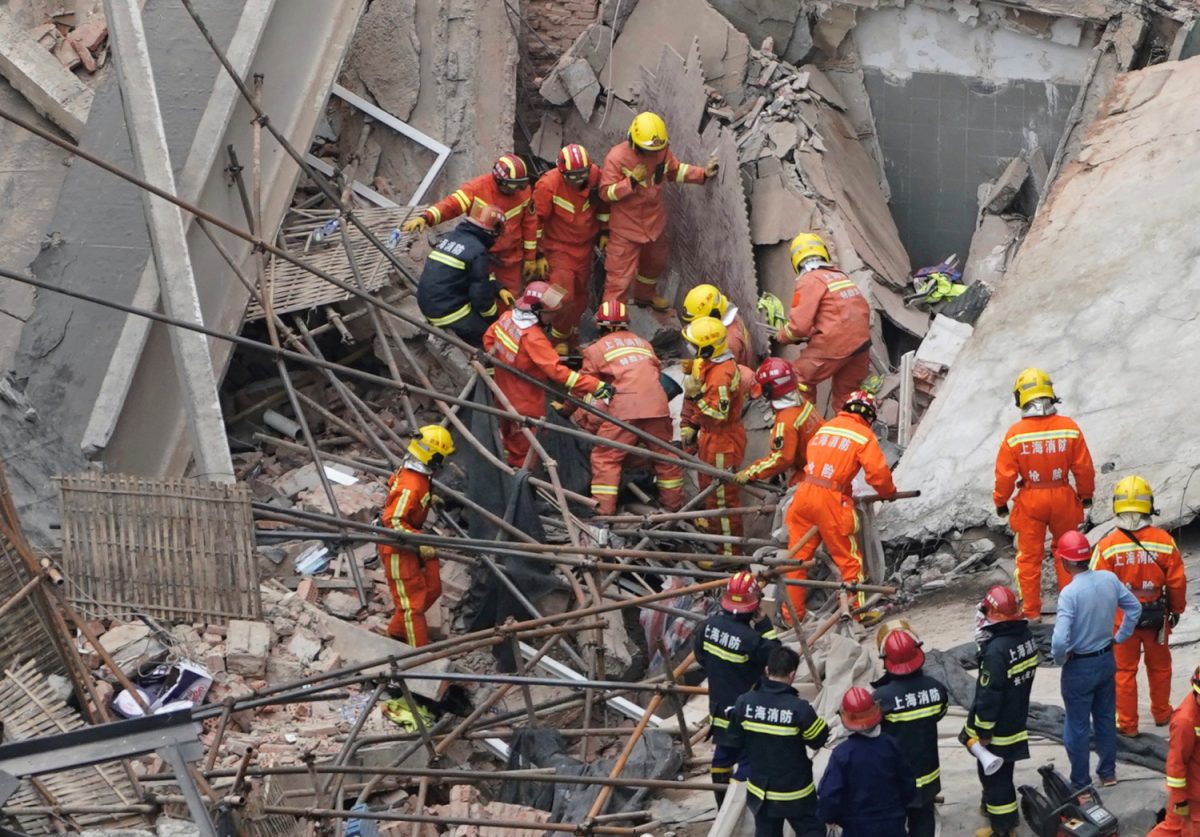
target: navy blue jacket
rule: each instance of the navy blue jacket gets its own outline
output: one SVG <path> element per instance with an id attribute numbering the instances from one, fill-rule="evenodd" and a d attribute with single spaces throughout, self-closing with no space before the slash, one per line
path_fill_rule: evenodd
<path id="1" fill-rule="evenodd" d="M 697 661 L 707 674 L 711 722 L 715 743 L 731 747 L 735 744 L 728 732 L 729 724 L 727 713 L 741 695 L 753 688 L 762 677 L 770 652 L 780 645 L 777 634 L 769 617 L 762 617 L 756 622 L 751 622 L 752 614 L 737 615 L 721 610 L 703 623 L 695 634 L 694 651 Z"/>
<path id="2" fill-rule="evenodd" d="M 417 299 L 420 310 L 435 326 L 449 325 L 474 313 L 488 319 L 494 319 L 497 313 L 496 303 L 499 287 L 495 279 L 491 277 L 491 265 L 488 251 L 495 237 L 470 221 L 463 221 L 440 239 L 428 256 L 418 282 Z"/>
<path id="3" fill-rule="evenodd" d="M 979 668 L 974 700 L 968 716 L 965 731 L 968 737 L 990 739 L 986 745 L 993 754 L 1008 761 L 1015 761 L 1029 758 L 1027 722 L 1032 685 L 1039 659 L 1039 650 L 1025 619 L 986 625 L 985 632 L 989 638 L 984 642 L 979 654 Z"/>
<path id="4" fill-rule="evenodd" d="M 901 675 L 888 674 L 871 685 L 876 689 L 872 695 L 881 706 L 883 714 L 882 732 L 893 737 L 906 755 L 916 778 L 918 793 L 917 804 L 930 804 L 941 791 L 938 743 L 938 722 L 947 713 L 949 692 L 946 685 L 918 670 L 909 674 Z"/>
<path id="5" fill-rule="evenodd" d="M 900 747 L 892 737 L 882 734 L 872 738 L 854 733 L 834 749 L 818 786 L 818 815 L 824 823 L 835 823 L 843 827 L 843 837 L 906 837 L 906 808 L 917 796 L 914 776 Z"/>

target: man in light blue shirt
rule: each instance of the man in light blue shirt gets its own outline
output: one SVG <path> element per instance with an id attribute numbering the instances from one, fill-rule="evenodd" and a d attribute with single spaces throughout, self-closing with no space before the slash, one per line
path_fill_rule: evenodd
<path id="1" fill-rule="evenodd" d="M 1104 786 L 1116 785 L 1115 661 L 1111 646 L 1130 638 L 1141 615 L 1141 606 L 1131 592 L 1111 572 L 1090 570 L 1091 548 L 1085 536 L 1076 531 L 1068 531 L 1058 540 L 1054 557 L 1061 561 L 1071 579 L 1059 595 L 1051 646 L 1054 662 L 1062 666 L 1061 691 L 1065 707 L 1064 742 L 1070 763 L 1070 781 L 1077 790 L 1090 784 L 1089 753 L 1089 734 L 1093 725 L 1098 758 L 1098 776 Z M 1114 638 L 1113 627 L 1118 609 L 1123 612 L 1121 624 Z"/>

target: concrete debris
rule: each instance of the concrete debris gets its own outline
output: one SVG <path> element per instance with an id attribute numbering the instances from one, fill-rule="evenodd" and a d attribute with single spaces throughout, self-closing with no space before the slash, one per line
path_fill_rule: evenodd
<path id="1" fill-rule="evenodd" d="M 266 623 L 243 620 L 232 620 L 229 624 L 226 646 L 226 669 L 231 673 L 252 676 L 261 676 L 266 672 L 267 658 L 271 645 L 271 629 Z"/>
<path id="2" fill-rule="evenodd" d="M 991 183 L 981 187 L 981 214 L 1001 214 L 1009 208 L 1029 175 L 1030 169 L 1029 163 L 1021 156 L 1010 161 L 999 177 Z"/>
<path id="3" fill-rule="evenodd" d="M 93 92 L 38 41 L 18 25 L 8 9 L 0 10 L 0 72 L 30 103 L 36 110 L 76 139 L 80 138 L 93 98 Z M 80 44 L 80 51 L 88 55 L 94 71 L 96 65 L 88 49 Z M 82 63 L 82 58 L 72 49 L 76 64 Z M 52 27 L 51 43 L 55 43 L 56 27 Z"/>

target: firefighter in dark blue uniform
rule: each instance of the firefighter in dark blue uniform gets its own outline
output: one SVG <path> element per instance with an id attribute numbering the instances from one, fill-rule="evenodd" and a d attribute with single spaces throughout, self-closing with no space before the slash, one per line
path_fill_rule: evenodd
<path id="1" fill-rule="evenodd" d="M 489 250 L 503 229 L 504 214 L 495 207 L 477 201 L 471 208 L 467 218 L 439 240 L 427 258 L 418 282 L 417 301 L 421 312 L 431 324 L 451 331 L 470 344 L 482 347 L 482 335 L 498 315 L 497 300 L 501 290 L 492 272 Z"/>
<path id="2" fill-rule="evenodd" d="M 731 577 L 721 598 L 721 611 L 707 619 L 696 632 L 694 651 L 698 663 L 708 676 L 710 722 L 715 745 L 710 772 L 714 784 L 728 785 L 739 756 L 738 746 L 730 734 L 727 710 L 734 705 L 740 696 L 755 686 L 762 675 L 771 651 L 781 646 L 770 618 L 759 613 L 761 590 L 754 576 L 748 572 L 740 572 Z M 718 807 L 724 799 L 724 789 L 716 791 Z"/>
<path id="3" fill-rule="evenodd" d="M 896 740 L 881 733 L 882 712 L 869 691 L 861 687 L 851 687 L 844 696 L 839 714 L 843 725 L 851 734 L 834 749 L 819 784 L 819 816 L 822 822 L 842 826 L 842 837 L 907 837 L 906 809 L 916 798 L 915 779 L 905 754 Z"/>
<path id="4" fill-rule="evenodd" d="M 828 726 L 792 687 L 800 656 L 789 648 L 778 646 L 770 652 L 764 677 L 757 688 L 742 695 L 729 713 L 729 734 L 748 764 L 747 801 L 755 817 L 755 837 L 782 837 L 784 822 L 790 824 L 797 837 L 824 837 L 827 829 L 817 815 L 817 798 L 811 761 L 806 748 L 819 749 L 829 737 Z"/>
<path id="5" fill-rule="evenodd" d="M 917 640 L 907 629 L 891 630 L 883 639 L 879 652 L 887 674 L 872 684 L 875 690 L 872 697 L 881 705 L 883 734 L 893 737 L 906 755 L 915 776 L 917 795 L 907 812 L 908 837 L 933 837 L 936 831 L 935 800 L 941 790 L 938 745 L 938 722 L 945 716 L 948 706 L 948 688 L 939 681 L 923 673 L 924 654 Z"/>
<path id="6" fill-rule="evenodd" d="M 1009 837 L 1016 834 L 1019 824 L 1019 805 L 1013 778 L 1015 762 L 1029 757 L 1028 736 L 1026 725 L 1032 684 L 1038 663 L 1039 652 L 1016 595 L 1010 588 L 997 585 L 988 590 L 980 606 L 981 616 L 979 666 L 975 697 L 960 739 L 969 746 L 975 738 L 1003 762 L 999 770 L 987 777 L 979 765 L 979 775 L 983 792 L 983 803 L 990 825 L 975 832 L 977 837 Z"/>

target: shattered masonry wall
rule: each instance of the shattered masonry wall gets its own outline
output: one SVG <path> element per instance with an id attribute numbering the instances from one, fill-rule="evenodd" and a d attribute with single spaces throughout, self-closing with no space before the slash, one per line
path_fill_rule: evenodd
<path id="1" fill-rule="evenodd" d="M 527 53 L 533 68 L 539 76 L 552 65 L 558 58 L 597 17 L 599 6 L 598 0 L 524 0 L 524 17 L 535 34 L 529 34 L 526 38 Z"/>
<path id="2" fill-rule="evenodd" d="M 1084 137 L 1081 155 L 1062 169 L 1003 284 L 956 361 L 896 471 L 899 487 L 922 490 L 922 497 L 883 510 L 880 517 L 886 539 L 923 537 L 985 522 L 992 514 L 991 488 L 995 452 L 1004 431 L 1018 416 L 1011 402 L 1011 383 L 1022 367 L 1041 366 L 1050 372 L 1063 403 L 1061 409 L 1081 423 L 1098 470 L 1095 514 L 1101 522 L 1109 516 L 1111 489 L 1119 477 L 1138 472 L 1150 481 L 1164 522 L 1189 520 L 1200 505 L 1200 442 L 1194 418 L 1200 408 L 1200 392 L 1193 386 L 1195 359 L 1200 353 L 1200 259 L 1193 223 L 1200 210 L 1200 110 L 1192 106 L 1200 75 L 1200 59 L 1161 64 L 1119 77 Z"/>

